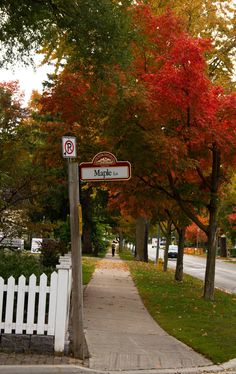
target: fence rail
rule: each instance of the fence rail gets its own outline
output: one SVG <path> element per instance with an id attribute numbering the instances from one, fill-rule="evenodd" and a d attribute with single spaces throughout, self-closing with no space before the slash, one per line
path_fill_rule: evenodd
<path id="1" fill-rule="evenodd" d="M 38 286 L 36 277 L 33 273 L 29 278 L 28 285 L 26 279 L 23 275 L 19 277 L 18 282 L 11 276 L 5 284 L 3 277 L 0 277 L 0 328 L 3 333 L 10 334 L 31 334 L 55 336 L 54 345 L 54 351 L 63 353 L 69 321 L 69 311 L 71 288 L 71 260 L 69 255 L 60 257 L 60 263 L 57 267 L 58 271 L 51 274 L 50 279 L 44 274 L 41 274 Z"/>

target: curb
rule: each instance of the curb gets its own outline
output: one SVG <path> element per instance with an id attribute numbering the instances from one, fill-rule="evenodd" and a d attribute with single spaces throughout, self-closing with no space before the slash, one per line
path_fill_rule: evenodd
<path id="1" fill-rule="evenodd" d="M 236 374 L 236 359 L 232 359 L 227 362 L 217 365 L 212 365 L 199 367 L 181 368 L 168 368 L 150 369 L 128 370 L 117 370 L 119 371 L 108 370 L 102 371 L 93 369 L 79 365 L 13 365 L 0 365 L 0 373 L 9 374 L 15 374 L 17 369 L 17 373 L 28 374 L 35 374 L 48 373 L 50 370 L 50 373 L 60 373 L 65 374 L 69 373 L 86 374 L 116 374 L 120 373 L 125 374 L 185 374 L 213 373 L 217 373 L 224 372 L 224 373 L 228 371 L 232 374 Z"/>

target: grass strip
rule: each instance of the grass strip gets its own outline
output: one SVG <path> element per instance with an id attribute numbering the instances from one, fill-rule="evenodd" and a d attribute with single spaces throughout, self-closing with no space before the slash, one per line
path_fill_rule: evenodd
<path id="1" fill-rule="evenodd" d="M 220 363 L 225 362 L 236 357 L 236 295 L 232 295 L 216 290 L 214 302 L 206 301 L 202 298 L 203 290 L 203 282 L 188 275 L 184 275 L 184 279 L 181 283 L 174 280 L 174 272 L 171 270 L 164 272 L 152 263 L 146 263 L 133 261 L 133 255 L 124 251 L 121 253 L 120 257 L 126 260 L 133 278 L 144 304 L 151 315 L 165 331 L 178 339 L 210 359 L 215 363 Z"/>
<path id="2" fill-rule="evenodd" d="M 91 257 L 82 257 L 82 271 L 83 281 L 83 285 L 87 285 L 91 279 L 97 263 L 100 259 L 99 258 Z"/>

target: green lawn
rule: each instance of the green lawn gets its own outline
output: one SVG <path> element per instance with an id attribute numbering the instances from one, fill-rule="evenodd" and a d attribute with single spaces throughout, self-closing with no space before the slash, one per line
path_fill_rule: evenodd
<path id="1" fill-rule="evenodd" d="M 82 260 L 82 265 L 83 281 L 83 285 L 87 285 L 89 282 L 95 269 L 96 265 L 99 260 L 99 258 L 91 257 L 83 257 Z"/>
<path id="2" fill-rule="evenodd" d="M 202 298 L 203 288 L 203 283 L 199 280 L 187 275 L 184 276 L 183 282 L 176 282 L 174 279 L 174 274 L 171 270 L 166 273 L 159 269 L 153 264 L 134 261 L 130 254 L 125 252 L 120 256 L 127 260 L 132 276 L 142 299 L 146 307 L 154 319 L 169 333 L 212 360 L 215 363 L 221 363 L 236 357 L 236 295 L 232 295 L 216 290 L 214 303 L 206 301 Z"/>

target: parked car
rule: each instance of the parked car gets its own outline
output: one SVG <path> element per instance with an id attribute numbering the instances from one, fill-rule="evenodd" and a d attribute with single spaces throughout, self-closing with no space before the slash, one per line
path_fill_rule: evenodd
<path id="1" fill-rule="evenodd" d="M 178 252 L 178 246 L 176 245 L 169 245 L 168 254 L 168 258 L 177 258 Z"/>

